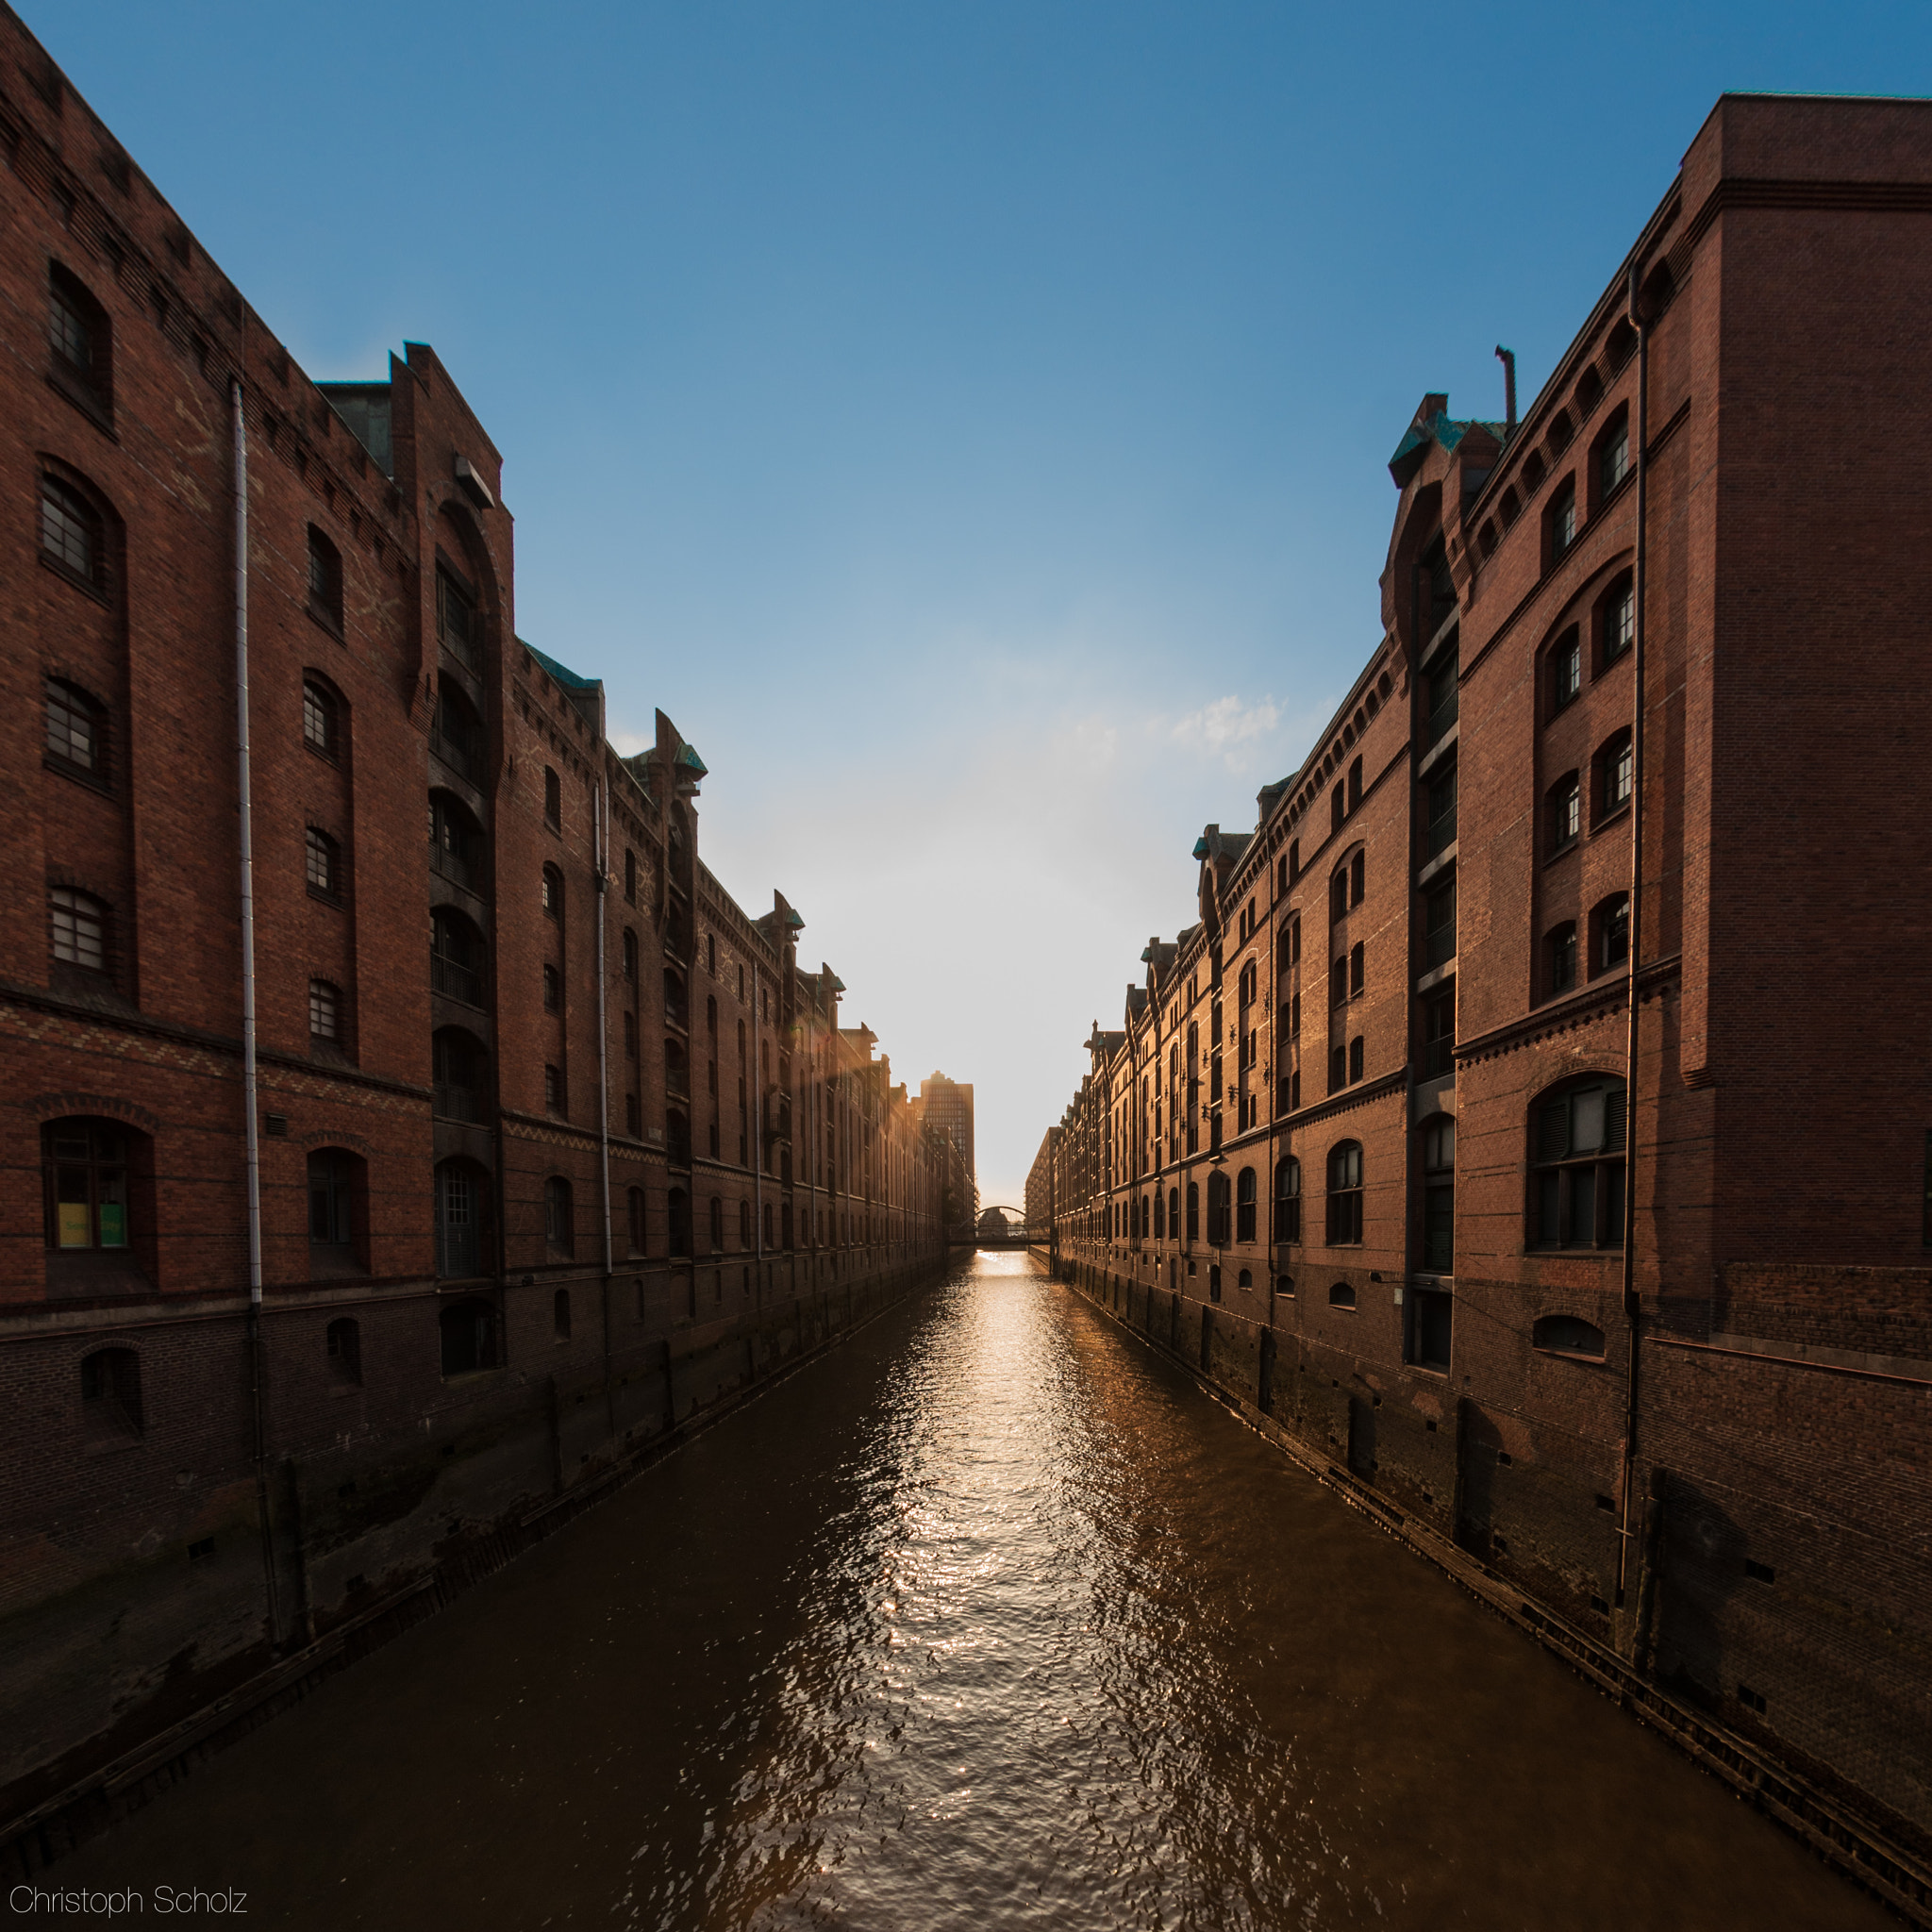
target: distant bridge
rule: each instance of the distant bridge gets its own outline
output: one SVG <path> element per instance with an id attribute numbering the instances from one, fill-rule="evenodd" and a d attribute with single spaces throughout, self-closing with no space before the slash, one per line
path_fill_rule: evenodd
<path id="1" fill-rule="evenodd" d="M 948 1246 L 990 1249 L 1020 1249 L 1047 1242 L 1050 1231 L 1045 1224 L 1036 1227 L 1027 1224 L 1022 1209 L 1000 1206 L 982 1210 L 980 1221 L 957 1224 L 946 1231 Z M 988 1214 L 1003 1216 L 1000 1232 L 991 1232 L 984 1224 Z"/>

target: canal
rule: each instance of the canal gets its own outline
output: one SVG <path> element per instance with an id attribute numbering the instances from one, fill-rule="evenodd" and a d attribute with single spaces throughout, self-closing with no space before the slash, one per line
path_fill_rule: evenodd
<path id="1" fill-rule="evenodd" d="M 658 1465 L 605 1504 L 46 1874 L 42 1884 L 245 1890 L 248 1924 L 305 1927 L 1205 1927 L 1874 1928 L 1892 1923 L 1880 1908 L 1393 1541 L 1379 1533 L 1023 1254 L 981 1254 Z"/>

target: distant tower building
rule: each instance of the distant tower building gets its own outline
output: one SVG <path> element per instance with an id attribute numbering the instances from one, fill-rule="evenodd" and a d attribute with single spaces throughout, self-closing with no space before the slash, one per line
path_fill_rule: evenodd
<path id="1" fill-rule="evenodd" d="M 957 1083 L 937 1072 L 921 1083 L 920 1099 L 923 1121 L 930 1131 L 945 1136 L 960 1153 L 972 1195 L 971 1209 L 976 1216 L 978 1194 L 974 1158 L 974 1086 Z"/>

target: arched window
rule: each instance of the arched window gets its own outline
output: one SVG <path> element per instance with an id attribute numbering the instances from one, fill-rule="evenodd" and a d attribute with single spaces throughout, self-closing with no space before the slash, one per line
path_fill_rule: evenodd
<path id="1" fill-rule="evenodd" d="M 1580 632 L 1574 625 L 1561 635 L 1548 655 L 1546 675 L 1549 713 L 1553 715 L 1566 708 L 1580 693 L 1582 682 L 1582 659 Z"/>
<path id="2" fill-rule="evenodd" d="M 106 591 L 106 547 L 104 523 L 92 503 L 80 491 L 55 476 L 43 475 L 41 480 L 41 554 L 43 559 L 69 578 L 99 596 Z"/>
<path id="3" fill-rule="evenodd" d="M 1169 1189 L 1167 1194 L 1167 1222 L 1170 1234 L 1177 1241 L 1181 1234 L 1180 1194 L 1177 1187 Z"/>
<path id="4" fill-rule="evenodd" d="M 1365 851 L 1358 849 L 1350 859 L 1348 870 L 1349 887 L 1349 905 L 1351 908 L 1361 904 L 1365 896 Z"/>
<path id="5" fill-rule="evenodd" d="M 716 1254 L 724 1251 L 724 1219 L 723 1200 L 714 1195 L 710 1198 L 708 1214 L 710 1253 Z"/>
<path id="6" fill-rule="evenodd" d="M 1348 1046 L 1348 1078 L 1351 1083 L 1361 1081 L 1365 1074 L 1365 1040 L 1363 1036 L 1357 1035 L 1350 1040 Z"/>
<path id="7" fill-rule="evenodd" d="M 1329 1153 L 1327 1163 L 1327 1241 L 1330 1245 L 1360 1243 L 1363 1237 L 1363 1182 L 1362 1151 L 1359 1141 L 1346 1141 L 1337 1144 Z"/>
<path id="8" fill-rule="evenodd" d="M 497 1361 L 497 1319 L 492 1304 L 480 1296 L 466 1298 L 442 1308 L 439 1315 L 441 1373 L 444 1378 L 495 1368 Z"/>
<path id="9" fill-rule="evenodd" d="M 484 1274 L 487 1180 L 480 1172 L 464 1163 L 452 1161 L 440 1164 L 435 1173 L 435 1198 L 437 1273 L 441 1278 L 463 1279 Z"/>
<path id="10" fill-rule="evenodd" d="M 1251 1290 L 1253 1285 L 1253 1278 L 1251 1270 L 1244 1268 L 1240 1271 L 1238 1278 L 1238 1286 L 1243 1290 Z"/>
<path id="11" fill-rule="evenodd" d="M 313 977 L 309 983 L 309 1029 L 311 1043 L 330 1047 L 340 1046 L 343 1037 L 343 1005 L 341 990 L 332 982 Z"/>
<path id="12" fill-rule="evenodd" d="M 1257 968 L 1255 961 L 1251 960 L 1243 966 L 1239 982 L 1239 1005 L 1244 1008 L 1252 1004 L 1256 996 L 1257 981 Z"/>
<path id="13" fill-rule="evenodd" d="M 667 1038 L 664 1044 L 665 1076 L 666 1089 L 669 1093 L 683 1098 L 689 1096 L 688 1059 L 682 1041 L 675 1038 Z"/>
<path id="14" fill-rule="evenodd" d="M 340 1318 L 329 1323 L 325 1332 L 325 1362 L 331 1381 L 341 1386 L 360 1386 L 362 1379 L 358 1324 L 354 1318 Z"/>
<path id="15" fill-rule="evenodd" d="M 1275 1219 L 1277 1242 L 1299 1243 L 1302 1238 L 1301 1212 L 1301 1171 L 1298 1159 L 1288 1156 L 1277 1162 L 1275 1172 Z"/>
<path id="16" fill-rule="evenodd" d="M 645 1254 L 646 1230 L 644 1191 L 640 1187 L 630 1187 L 626 1194 L 628 1252 L 632 1255 Z"/>
<path id="17" fill-rule="evenodd" d="M 483 859 L 483 839 L 480 826 L 466 806 L 452 793 L 439 791 L 430 793 L 431 864 L 434 871 L 463 889 L 477 889 Z"/>
<path id="18" fill-rule="evenodd" d="M 362 1162 L 355 1156 L 340 1148 L 313 1149 L 307 1158 L 309 1263 L 312 1276 L 355 1272 L 358 1268 L 356 1211 Z"/>
<path id="19" fill-rule="evenodd" d="M 1627 575 L 1617 580 L 1597 608 L 1597 666 L 1599 673 L 1623 657 L 1634 642 L 1635 610 L 1633 581 Z"/>
<path id="20" fill-rule="evenodd" d="M 79 686 L 50 676 L 44 682 L 45 735 L 44 757 L 58 771 L 106 786 L 109 778 L 105 708 Z"/>
<path id="21" fill-rule="evenodd" d="M 1578 838 L 1582 822 L 1582 793 L 1578 774 L 1573 771 L 1562 775 L 1547 790 L 1544 808 L 1546 850 L 1553 855 L 1569 847 Z"/>
<path id="22" fill-rule="evenodd" d="M 1617 893 L 1600 903 L 1591 915 L 1591 969 L 1593 974 L 1613 971 L 1627 965 L 1629 958 L 1629 899 L 1627 893 Z"/>
<path id="23" fill-rule="evenodd" d="M 454 1026 L 438 1029 L 432 1038 L 433 1106 L 435 1114 L 447 1119 L 478 1123 L 487 1118 L 488 1060 L 481 1043 L 465 1030 Z"/>
<path id="24" fill-rule="evenodd" d="M 481 777 L 488 741 L 481 722 L 456 680 L 446 673 L 438 673 L 438 702 L 432 724 L 431 750 L 462 777 L 477 783 Z"/>
<path id="25" fill-rule="evenodd" d="M 1600 823 L 1630 804 L 1634 786 L 1634 758 L 1632 736 L 1627 728 L 1613 735 L 1598 752 L 1593 760 L 1594 822 Z"/>
<path id="26" fill-rule="evenodd" d="M 306 747 L 331 761 L 339 757 L 339 708 L 337 700 L 330 689 L 317 677 L 305 677 L 303 688 L 303 737 Z"/>
<path id="27" fill-rule="evenodd" d="M 554 1254 L 567 1257 L 575 1253 L 574 1198 L 571 1184 L 565 1177 L 552 1175 L 546 1179 L 544 1187 L 544 1230 L 546 1246 Z"/>
<path id="28" fill-rule="evenodd" d="M 554 865 L 544 864 L 541 874 L 541 907 L 545 915 L 560 923 L 563 917 L 564 906 L 564 890 L 561 873 Z"/>
<path id="29" fill-rule="evenodd" d="M 59 1252 L 126 1251 L 131 1243 L 129 1176 L 135 1136 L 112 1120 L 75 1117 L 50 1122 L 42 1128 L 46 1246 Z"/>
<path id="30" fill-rule="evenodd" d="M 340 638 L 343 625 L 343 584 L 341 553 L 328 537 L 313 525 L 308 530 L 308 607 L 310 614 Z"/>
<path id="31" fill-rule="evenodd" d="M 1153 1231 L 1156 1241 L 1165 1239 L 1166 1223 L 1165 1197 L 1157 1189 L 1153 1200 Z"/>
<path id="32" fill-rule="evenodd" d="M 432 910 L 432 987 L 437 992 L 473 1006 L 483 1005 L 483 942 L 479 931 L 462 913 L 441 906 Z"/>
<path id="33" fill-rule="evenodd" d="M 144 1424 L 140 1359 L 133 1348 L 110 1347 L 92 1351 L 80 1363 L 81 1407 L 84 1438 L 90 1442 L 106 1443 L 136 1440 L 143 1433 Z"/>
<path id="34" fill-rule="evenodd" d="M 1534 1348 L 1543 1352 L 1602 1359 L 1606 1352 L 1606 1339 L 1603 1329 L 1579 1317 L 1559 1314 L 1539 1317 L 1533 1324 L 1532 1341 Z"/>
<path id="35" fill-rule="evenodd" d="M 76 890 L 58 886 L 48 891 L 51 955 L 57 963 L 91 974 L 108 976 L 112 973 L 111 921 L 105 902 Z"/>
<path id="36" fill-rule="evenodd" d="M 555 769 L 546 766 L 544 774 L 544 816 L 547 823 L 553 829 L 560 829 L 560 783 L 558 775 Z"/>
<path id="37" fill-rule="evenodd" d="M 1574 476 L 1566 479 L 1554 491 L 1545 517 L 1547 564 L 1553 565 L 1566 556 L 1574 543 L 1578 532 L 1577 501 Z"/>
<path id="38" fill-rule="evenodd" d="M 558 1288 L 553 1293 L 553 1325 L 554 1339 L 558 1342 L 570 1341 L 572 1333 L 572 1313 L 570 1291 L 564 1288 Z"/>
<path id="39" fill-rule="evenodd" d="M 1253 1168 L 1243 1168 L 1238 1175 L 1236 1192 L 1236 1240 L 1238 1243 L 1253 1243 L 1257 1238 L 1257 1181 Z"/>
<path id="40" fill-rule="evenodd" d="M 112 403 L 112 333 L 110 318 L 84 284 L 61 264 L 50 262 L 48 326 L 53 375 L 60 388 L 100 415 L 109 414 Z"/>
<path id="41" fill-rule="evenodd" d="M 1454 1272 L 1455 1181 L 1455 1122 L 1444 1115 L 1425 1123 L 1420 1132 L 1423 1184 L 1421 1265 L 1424 1271 L 1447 1274 Z"/>
<path id="42" fill-rule="evenodd" d="M 1624 1210 L 1625 1088 L 1620 1077 L 1585 1077 L 1539 1099 L 1532 1111 L 1532 1169 L 1530 1244 L 1546 1248 L 1622 1248 Z"/>
<path id="43" fill-rule="evenodd" d="M 1348 889 L 1347 869 L 1345 865 L 1339 865 L 1331 875 L 1329 891 L 1329 912 L 1331 923 L 1339 923 L 1345 915 L 1348 909 Z"/>
<path id="44" fill-rule="evenodd" d="M 667 966 L 663 975 L 665 1016 L 668 1023 L 681 1028 L 688 1028 L 688 1009 L 684 981 L 678 973 Z"/>
<path id="45" fill-rule="evenodd" d="M 1328 1301 L 1330 1307 L 1353 1309 L 1357 1307 L 1357 1293 L 1353 1285 L 1345 1282 L 1331 1283 L 1328 1292 Z"/>
<path id="46" fill-rule="evenodd" d="M 339 904 L 343 896 L 344 872 L 340 843 L 321 828 L 311 825 L 306 830 L 306 874 L 309 894 Z"/>
<path id="47" fill-rule="evenodd" d="M 1577 974 L 1577 942 L 1576 928 L 1574 922 L 1564 922 L 1552 928 L 1544 938 L 1544 976 L 1547 995 L 1553 997 L 1570 990 L 1575 985 Z"/>
<path id="48" fill-rule="evenodd" d="M 741 1199 L 739 1204 L 739 1237 L 741 1249 L 749 1251 L 753 1244 L 753 1225 L 751 1203 Z"/>
<path id="49" fill-rule="evenodd" d="M 1593 474 L 1599 504 L 1617 490 L 1630 471 L 1628 408 L 1617 409 L 1600 435 L 1594 447 Z"/>

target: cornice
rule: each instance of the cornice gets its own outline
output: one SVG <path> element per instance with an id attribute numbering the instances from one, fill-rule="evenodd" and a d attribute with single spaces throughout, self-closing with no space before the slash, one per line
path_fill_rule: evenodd
<path id="1" fill-rule="evenodd" d="M 1487 1060 L 1589 1024 L 1609 1012 L 1627 1010 L 1629 978 L 1625 973 L 1569 999 L 1553 1004 L 1455 1047 L 1453 1058 L 1458 1066 Z M 1673 954 L 1644 965 L 1638 976 L 1639 997 L 1644 1002 L 1681 976 L 1681 954 Z"/>

